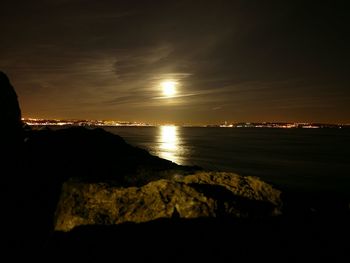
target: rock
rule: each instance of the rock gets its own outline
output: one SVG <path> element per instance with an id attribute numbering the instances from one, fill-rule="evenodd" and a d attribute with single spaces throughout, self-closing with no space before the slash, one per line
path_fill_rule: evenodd
<path id="1" fill-rule="evenodd" d="M 133 146 L 125 142 L 120 136 L 114 135 L 102 129 L 90 129 L 82 127 L 73 127 L 64 129 L 54 130 L 49 129 L 30 131 L 24 144 L 24 170 L 21 174 L 22 195 L 17 197 L 25 206 L 31 215 L 32 225 L 49 233 L 53 228 L 53 221 L 56 208 L 61 194 L 62 184 L 71 178 L 97 184 L 104 181 L 110 181 L 115 187 L 143 185 L 152 180 L 169 177 L 174 173 L 185 174 L 194 169 L 190 167 L 184 167 L 152 155 L 145 150 Z M 23 172 L 30 171 L 30 176 Z"/>
<path id="2" fill-rule="evenodd" d="M 68 231 L 80 225 L 110 225 L 131 222 L 136 223 L 147 222 L 162 218 L 172 218 L 176 217 L 190 219 L 206 217 L 215 218 L 258 218 L 281 214 L 282 203 L 280 197 L 280 192 L 257 178 L 240 176 L 232 173 L 208 172 L 198 172 L 180 179 L 167 180 L 163 179 L 151 182 L 141 187 L 130 187 L 126 188 L 116 187 L 106 183 L 86 183 L 75 180 L 70 180 L 64 184 L 60 200 L 56 212 L 55 231 Z"/>
<path id="3" fill-rule="evenodd" d="M 198 173 L 177 179 L 187 184 L 213 184 L 222 186 L 236 195 L 253 200 L 257 200 L 261 201 L 268 202 L 274 205 L 279 209 L 282 205 L 281 198 L 281 192 L 275 189 L 271 185 L 260 180 L 256 177 L 248 176 L 238 176 L 240 175 L 224 172 L 198 172 Z"/>
<path id="4" fill-rule="evenodd" d="M 23 133 L 21 117 L 21 113 L 18 102 L 16 93 L 13 88 L 7 76 L 2 72 L 0 72 L 0 127 L 1 131 L 0 148 L 1 158 L 0 162 L 1 166 L 1 175 L 0 192 L 2 215 L 0 221 L 0 225 L 5 226 L 2 230 L 1 239 L 3 246 L 2 252 L 8 252 L 10 249 L 19 247 L 22 240 L 27 237 L 26 227 L 23 223 L 23 216 L 26 212 L 22 201 L 29 197 L 25 192 L 29 184 L 24 183 L 22 179 L 29 174 L 22 170 L 23 160 L 22 150 L 23 142 Z"/>
<path id="5" fill-rule="evenodd" d="M 17 95 L 8 78 L 5 73 L 0 71 L 0 114 L 2 134 L 4 132 L 7 138 L 6 142 L 12 143 L 11 138 L 15 138 L 21 134 L 22 126 L 21 116 L 21 112 L 17 98 Z"/>
<path id="6" fill-rule="evenodd" d="M 27 155 L 29 156 L 28 163 L 31 169 L 35 169 L 40 162 L 43 170 L 50 170 L 52 175 L 51 180 L 54 177 L 62 183 L 68 179 L 73 177 L 77 177 L 96 181 L 111 180 L 117 181 L 121 184 L 130 186 L 146 184 L 151 180 L 160 179 L 158 176 L 164 176 L 172 170 L 177 171 L 192 171 L 196 168 L 181 166 L 167 160 L 152 155 L 145 150 L 131 145 L 125 142 L 120 136 L 112 134 L 100 128 L 94 129 L 90 129 L 82 127 L 73 127 L 71 128 L 56 130 L 44 130 L 34 131 L 27 137 L 26 144 Z"/>

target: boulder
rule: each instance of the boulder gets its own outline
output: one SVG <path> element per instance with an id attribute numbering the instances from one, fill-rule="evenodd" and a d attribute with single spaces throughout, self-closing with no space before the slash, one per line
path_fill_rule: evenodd
<path id="1" fill-rule="evenodd" d="M 186 219 L 203 218 L 261 218 L 281 214 L 282 203 L 280 197 L 281 192 L 257 178 L 249 177 L 243 177 L 233 173 L 213 172 L 198 172 L 187 176 L 177 176 L 173 179 L 163 179 L 151 182 L 141 187 L 130 187 L 124 188 L 114 186 L 108 183 L 86 183 L 75 179 L 64 183 L 59 203 L 56 212 L 55 231 L 69 231 L 80 225 L 111 225 L 129 222 L 138 223 L 147 222 L 163 218 L 182 218 Z"/>

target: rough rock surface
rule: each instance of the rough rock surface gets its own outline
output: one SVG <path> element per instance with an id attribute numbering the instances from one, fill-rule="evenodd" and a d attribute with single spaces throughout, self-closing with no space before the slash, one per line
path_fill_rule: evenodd
<path id="1" fill-rule="evenodd" d="M 187 184 L 202 184 L 219 185 L 225 188 L 233 193 L 238 196 L 244 197 L 253 200 L 258 200 L 272 203 L 274 205 L 277 207 L 281 207 L 280 191 L 276 190 L 270 185 L 259 179 L 255 177 L 249 176 L 240 176 L 236 174 L 224 172 L 199 172 L 196 174 L 184 177 L 181 181 Z"/>
<path id="2" fill-rule="evenodd" d="M 210 172 L 197 172 L 195 174 L 170 180 L 163 179 L 151 182 L 141 187 L 132 187 L 126 188 L 114 187 L 106 183 L 87 183 L 71 180 L 64 184 L 60 200 L 56 212 L 55 231 L 68 231 L 79 225 L 110 225 L 128 222 L 140 223 L 162 218 L 171 218 L 175 217 L 184 218 L 219 217 L 237 218 L 254 217 L 265 217 L 280 214 L 282 203 L 280 197 L 280 192 L 257 178 L 240 176 L 232 173 Z"/>

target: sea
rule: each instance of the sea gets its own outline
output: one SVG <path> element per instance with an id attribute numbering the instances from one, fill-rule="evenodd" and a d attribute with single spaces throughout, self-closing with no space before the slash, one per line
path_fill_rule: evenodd
<path id="1" fill-rule="evenodd" d="M 267 128 L 238 128 L 196 127 L 162 126 L 155 127 L 103 127 L 107 131 L 122 136 L 128 143 L 147 150 L 152 154 L 182 165 L 196 165 L 208 170 L 233 172 L 245 176 L 255 176 L 280 188 L 309 192 L 314 191 L 338 193 L 350 195 L 350 130 L 333 128 L 323 129 L 289 129 Z"/>

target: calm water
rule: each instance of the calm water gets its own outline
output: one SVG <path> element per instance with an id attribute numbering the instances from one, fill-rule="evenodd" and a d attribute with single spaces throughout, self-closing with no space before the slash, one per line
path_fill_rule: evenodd
<path id="1" fill-rule="evenodd" d="M 339 129 L 304 129 L 220 128 L 203 128 L 163 126 L 161 127 L 116 127 L 106 128 L 107 131 L 120 135 L 129 143 L 146 149 L 153 154 L 180 164 L 189 165 L 198 165 L 204 168 L 218 170 L 235 172 L 244 175 L 258 176 L 264 180 L 283 187 L 304 190 L 339 191 L 345 193 L 350 193 L 350 131 Z"/>

